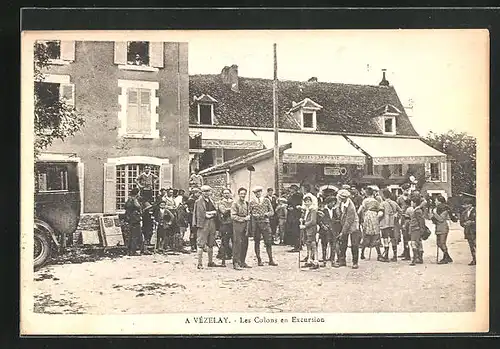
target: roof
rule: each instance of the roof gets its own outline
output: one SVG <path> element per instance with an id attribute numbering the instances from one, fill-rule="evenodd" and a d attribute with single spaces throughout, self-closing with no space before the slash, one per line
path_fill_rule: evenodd
<path id="1" fill-rule="evenodd" d="M 374 164 L 426 163 L 427 162 L 442 162 L 446 161 L 446 155 L 428 145 L 419 139 L 403 138 L 392 138 L 361 136 L 346 136 L 353 142 L 372 157 Z"/>
<path id="2" fill-rule="evenodd" d="M 274 152 L 274 147 L 269 149 L 263 149 L 252 152 L 238 157 L 225 162 L 221 164 L 210 167 L 199 172 L 199 174 L 204 176 L 211 175 L 219 173 L 224 172 L 228 170 L 232 172 L 236 170 L 258 162 L 273 156 Z M 279 148 L 280 154 L 286 150 L 291 148 L 293 144 L 289 143 L 280 146 Z"/>
<path id="3" fill-rule="evenodd" d="M 323 107 L 317 111 L 317 131 L 369 134 L 381 134 L 374 118 L 386 109 L 386 104 L 402 112 L 397 117 L 397 135 L 410 136 L 418 136 L 409 119 L 394 87 L 319 82 L 279 81 L 278 86 L 278 108 L 280 128 L 285 129 L 300 129 L 300 126 L 292 116 L 286 113 L 297 103 L 308 98 Z M 221 76 L 217 75 L 191 75 L 189 84 L 190 104 L 190 123 L 196 124 L 197 116 L 197 110 L 195 98 L 204 95 L 209 95 L 218 101 L 214 107 L 215 126 L 236 126 L 252 128 L 273 128 L 272 80 L 267 79 L 238 77 L 238 92 L 232 91 L 230 87 L 222 83 Z"/>

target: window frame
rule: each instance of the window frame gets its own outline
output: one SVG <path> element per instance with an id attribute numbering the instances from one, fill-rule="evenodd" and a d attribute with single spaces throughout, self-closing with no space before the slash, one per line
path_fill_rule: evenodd
<path id="1" fill-rule="evenodd" d="M 383 133 L 389 135 L 396 135 L 396 117 L 394 116 L 388 115 L 384 115 L 382 120 L 383 122 L 382 129 L 383 127 Z M 391 120 L 391 123 L 392 131 L 387 131 L 386 128 L 386 121 L 389 121 L 387 120 Z"/>
<path id="2" fill-rule="evenodd" d="M 126 65 L 128 66 L 147 67 L 151 67 L 151 42 L 149 41 L 126 41 L 127 57 Z M 128 60 L 129 51 L 129 47 L 131 43 L 146 43 L 147 45 L 147 57 L 148 63 L 146 64 L 135 64 Z"/>
<path id="3" fill-rule="evenodd" d="M 156 139 L 160 137 L 157 123 L 159 122 L 158 105 L 159 107 L 159 97 L 157 97 L 157 92 L 159 89 L 159 83 L 154 81 L 124 80 L 118 79 L 118 85 L 121 89 L 120 95 L 118 97 L 118 101 L 121 107 L 120 111 L 118 113 L 118 117 L 120 122 L 120 126 L 118 129 L 118 135 L 125 138 Z M 149 105 L 150 109 L 150 133 L 133 133 L 127 131 L 128 111 L 128 93 L 129 89 L 143 89 L 150 90 L 150 101 Z"/>
<path id="4" fill-rule="evenodd" d="M 297 163 L 283 163 L 283 175 L 292 176 L 297 174 Z"/>
<path id="5" fill-rule="evenodd" d="M 63 45 L 70 42 L 62 40 L 38 40 L 35 42 L 40 43 L 42 43 L 46 45 L 47 42 L 59 42 L 59 58 L 49 58 L 46 62 L 50 65 L 69 65 L 73 60 L 74 62 L 74 52 L 71 54 L 72 58 L 64 57 L 63 50 Z M 74 49 L 74 42 L 71 42 L 73 47 L 73 51 Z"/>
<path id="6" fill-rule="evenodd" d="M 45 174 L 45 181 L 48 185 L 47 177 L 49 177 L 47 175 L 48 171 L 42 172 L 44 173 L 39 173 L 37 174 L 38 178 L 38 187 L 37 189 L 39 193 L 58 193 L 69 192 L 68 171 L 67 167 L 63 164 L 59 166 L 64 169 L 64 175 L 65 189 L 50 189 L 42 190 L 40 187 L 40 175 Z M 47 169 L 51 169 L 54 168 L 50 166 L 58 166 L 52 163 L 48 167 L 47 165 Z M 64 187 L 64 185 L 61 186 Z"/>
<path id="7" fill-rule="evenodd" d="M 304 130 L 316 130 L 317 128 L 316 110 L 314 110 L 307 108 L 302 108 L 301 111 L 301 128 Z M 304 120 L 304 114 L 312 114 L 312 127 L 305 127 Z"/>
<path id="8" fill-rule="evenodd" d="M 435 162 L 437 163 L 429 163 L 429 182 L 441 182 L 441 163 L 439 162 Z M 433 165 L 437 166 L 437 178 L 433 178 L 432 176 L 433 172 Z"/>
<path id="9" fill-rule="evenodd" d="M 115 208 L 116 212 L 124 212 L 125 208 L 124 206 L 129 196 L 130 190 L 136 187 L 135 181 L 142 171 L 147 164 L 151 167 L 151 173 L 152 173 L 158 176 L 158 181 L 155 183 L 153 191 L 153 198 L 155 198 L 159 193 L 161 186 L 161 165 L 149 163 L 139 163 L 133 162 L 131 163 L 121 163 L 115 165 Z M 132 170 L 128 166 L 137 166 L 137 172 L 135 178 L 131 181 L 129 175 Z M 124 182 L 123 184 L 119 182 L 119 170 L 125 173 L 124 177 Z M 118 197 L 122 198 L 121 193 L 118 193 L 124 190 L 123 198 L 123 203 Z M 124 185 L 124 189 L 119 191 L 119 185 Z M 123 208 L 119 208 L 119 206 L 123 206 Z"/>
<path id="10" fill-rule="evenodd" d="M 197 103 L 197 123 L 200 125 L 214 125 L 214 105 L 211 103 Z M 211 115 L 210 124 L 202 124 L 201 121 L 201 108 L 202 104 L 204 106 L 210 106 L 210 111 Z"/>

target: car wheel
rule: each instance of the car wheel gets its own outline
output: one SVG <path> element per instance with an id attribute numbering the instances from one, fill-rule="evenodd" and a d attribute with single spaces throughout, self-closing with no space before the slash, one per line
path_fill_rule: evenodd
<path id="1" fill-rule="evenodd" d="M 34 234 L 34 269 L 38 268 L 47 263 L 50 257 L 50 251 L 51 247 L 49 237 L 41 230 L 35 227 Z"/>

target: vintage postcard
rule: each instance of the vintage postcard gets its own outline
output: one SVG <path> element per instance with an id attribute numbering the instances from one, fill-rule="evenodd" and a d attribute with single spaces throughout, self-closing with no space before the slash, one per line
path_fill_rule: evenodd
<path id="1" fill-rule="evenodd" d="M 25 335 L 56 334 L 246 334 L 486 332 L 489 328 L 489 36 L 488 30 L 375 30 L 167 31 L 30 31 L 22 33 L 22 185 L 20 334 Z"/>

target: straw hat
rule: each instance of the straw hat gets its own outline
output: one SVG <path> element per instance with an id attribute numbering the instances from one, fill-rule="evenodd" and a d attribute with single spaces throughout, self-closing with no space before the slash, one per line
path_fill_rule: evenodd
<path id="1" fill-rule="evenodd" d="M 338 191 L 338 196 L 342 198 L 349 198 L 351 194 L 350 193 L 349 191 L 345 189 L 342 189 Z"/>
<path id="2" fill-rule="evenodd" d="M 212 188 L 211 187 L 207 185 L 203 185 L 203 187 L 202 185 L 200 189 L 203 193 L 204 192 L 212 190 Z"/>

